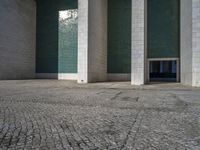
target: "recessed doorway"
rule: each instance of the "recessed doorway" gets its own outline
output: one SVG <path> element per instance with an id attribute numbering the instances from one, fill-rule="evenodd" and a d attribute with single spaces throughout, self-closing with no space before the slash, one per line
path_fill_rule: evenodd
<path id="1" fill-rule="evenodd" d="M 148 63 L 149 67 L 149 82 L 179 82 L 179 59 L 168 60 L 156 59 L 149 59 Z"/>

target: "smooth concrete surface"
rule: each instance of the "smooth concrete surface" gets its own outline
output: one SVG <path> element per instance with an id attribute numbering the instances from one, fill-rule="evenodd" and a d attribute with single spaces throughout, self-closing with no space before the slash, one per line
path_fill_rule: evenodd
<path id="1" fill-rule="evenodd" d="M 36 2 L 33 0 L 1 0 L 0 3 L 0 60 L 0 79 L 27 79 L 27 78 L 31 79 L 35 77 L 35 50 L 36 44 L 35 40 L 36 36 Z"/>

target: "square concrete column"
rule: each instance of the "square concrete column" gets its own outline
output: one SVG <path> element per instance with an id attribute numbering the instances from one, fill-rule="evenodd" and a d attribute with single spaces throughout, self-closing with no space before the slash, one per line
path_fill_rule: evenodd
<path id="1" fill-rule="evenodd" d="M 196 86 L 200 86 L 200 0 L 181 0 L 181 83 L 188 85 Z"/>
<path id="2" fill-rule="evenodd" d="M 200 87 L 200 0 L 193 0 L 192 9 L 193 7 L 192 16 L 193 20 L 192 21 L 192 41 L 193 39 L 192 43 L 193 59 L 193 86 L 197 86 Z"/>
<path id="3" fill-rule="evenodd" d="M 78 3 L 78 20 L 79 18 L 78 25 L 78 83 L 85 83 L 101 81 L 105 81 L 107 78 L 107 0 L 79 0 Z"/>
<path id="4" fill-rule="evenodd" d="M 141 85 L 145 83 L 145 69 L 146 51 L 146 9 L 146 0 L 132 0 L 132 68 L 131 83 L 134 85 Z"/>

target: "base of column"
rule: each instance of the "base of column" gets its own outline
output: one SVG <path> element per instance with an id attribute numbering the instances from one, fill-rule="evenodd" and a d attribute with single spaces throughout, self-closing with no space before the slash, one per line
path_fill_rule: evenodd
<path id="1" fill-rule="evenodd" d="M 51 79 L 66 80 L 77 80 L 78 76 L 76 73 L 37 73 L 36 76 L 37 79 Z"/>

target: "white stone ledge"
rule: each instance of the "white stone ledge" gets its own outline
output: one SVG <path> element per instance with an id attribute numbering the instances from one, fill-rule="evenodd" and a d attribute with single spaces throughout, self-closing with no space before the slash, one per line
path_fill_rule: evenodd
<path id="1" fill-rule="evenodd" d="M 66 80 L 77 80 L 78 77 L 77 73 L 37 73 L 36 76 L 37 79 L 51 79 Z"/>

